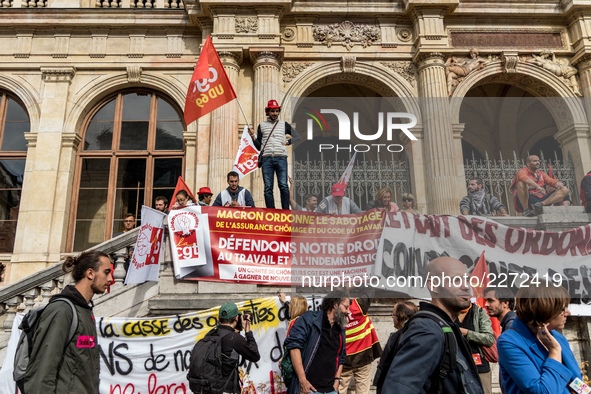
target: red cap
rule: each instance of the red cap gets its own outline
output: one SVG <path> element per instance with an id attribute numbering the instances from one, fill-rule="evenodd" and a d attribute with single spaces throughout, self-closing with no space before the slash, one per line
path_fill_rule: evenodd
<path id="1" fill-rule="evenodd" d="M 335 183 L 332 187 L 332 193 L 331 191 L 332 196 L 344 196 L 346 187 L 347 186 L 341 183 Z"/>
<path id="2" fill-rule="evenodd" d="M 214 195 L 209 187 L 201 187 L 198 192 L 197 194 L 200 195 L 207 195 L 205 194 Z"/>
<path id="3" fill-rule="evenodd" d="M 269 100 L 267 104 L 266 110 L 267 109 L 279 109 L 281 108 L 276 100 Z"/>

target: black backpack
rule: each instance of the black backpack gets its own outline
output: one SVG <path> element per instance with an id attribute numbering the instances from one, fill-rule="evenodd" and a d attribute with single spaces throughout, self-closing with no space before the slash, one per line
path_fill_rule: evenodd
<path id="1" fill-rule="evenodd" d="M 218 328 L 214 328 L 195 344 L 192 351 L 189 369 L 187 376 L 189 382 L 189 386 L 193 393 L 210 394 L 222 394 L 228 383 L 234 375 L 234 369 L 229 376 L 224 378 L 222 368 L 223 359 L 222 348 L 222 338 L 232 332 L 229 330 L 218 330 Z"/>
<path id="2" fill-rule="evenodd" d="M 30 360 L 31 353 L 33 348 L 33 339 L 38 323 L 43 312 L 49 304 L 30 310 L 24 317 L 19 327 L 22 331 L 16 349 L 14 361 L 13 378 L 20 392 L 24 394 L 24 390 L 25 376 Z M 68 339 L 65 345 L 64 351 L 75 335 L 78 325 L 78 315 L 74 305 L 70 299 L 62 297 L 55 297 L 49 303 L 60 301 L 67 303 L 72 310 L 73 316 L 68 335 Z"/>
<path id="3" fill-rule="evenodd" d="M 418 318 L 427 318 L 436 322 L 441 328 L 444 334 L 444 353 L 439 365 L 429 379 L 431 382 L 429 394 L 443 393 L 443 382 L 447 376 L 452 367 L 456 365 L 457 342 L 452 329 L 443 318 L 432 312 L 426 311 L 419 311 L 409 319 L 400 331 L 396 338 L 392 338 L 396 341 L 391 346 L 387 345 L 385 346 L 392 350 L 386 354 L 384 360 L 380 362 L 373 382 L 376 387 L 376 392 L 380 394 L 382 390 L 384 382 L 394 358 L 401 347 L 400 341 L 406 331 L 407 331 L 411 321 Z M 395 335 L 399 332 L 392 334 Z"/>

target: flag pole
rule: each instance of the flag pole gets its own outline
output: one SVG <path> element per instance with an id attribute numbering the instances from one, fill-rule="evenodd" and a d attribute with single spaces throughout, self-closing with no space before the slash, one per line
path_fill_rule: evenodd
<path id="1" fill-rule="evenodd" d="M 245 120 L 246 124 L 249 129 L 251 128 L 248 120 L 243 109 L 237 96 L 236 95 L 236 100 L 239 108 Z"/>

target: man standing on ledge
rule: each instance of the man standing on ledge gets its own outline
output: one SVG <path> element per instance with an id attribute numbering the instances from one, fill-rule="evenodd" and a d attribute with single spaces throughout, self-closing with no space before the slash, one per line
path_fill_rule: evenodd
<path id="1" fill-rule="evenodd" d="M 523 213 L 525 217 L 538 215 L 542 213 L 543 207 L 562 201 L 569 191 L 562 182 L 552 178 L 539 169 L 540 165 L 540 160 L 538 156 L 534 155 L 529 155 L 526 160 L 526 165 L 517 172 L 510 188 L 511 192 L 516 196 L 515 203 L 516 210 Z M 549 193 L 545 189 L 546 184 L 556 189 Z"/>
<path id="2" fill-rule="evenodd" d="M 282 209 L 290 210 L 289 199 L 288 175 L 287 162 L 287 151 L 286 146 L 291 144 L 291 140 L 286 137 L 287 135 L 294 136 L 292 127 L 287 123 L 278 119 L 281 108 L 276 100 L 269 100 L 265 112 L 267 119 L 258 126 L 256 138 L 255 138 L 253 129 L 249 127 L 249 133 L 255 146 L 260 152 L 262 159 L 262 173 L 264 185 L 264 194 L 265 204 L 267 208 L 275 208 L 275 202 L 273 193 L 274 183 L 274 174 L 276 174 L 280 192 L 281 204 Z"/>

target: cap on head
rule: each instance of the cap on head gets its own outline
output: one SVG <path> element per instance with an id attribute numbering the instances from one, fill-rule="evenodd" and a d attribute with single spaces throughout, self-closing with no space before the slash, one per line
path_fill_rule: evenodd
<path id="1" fill-rule="evenodd" d="M 198 192 L 197 194 L 200 195 L 205 195 L 209 194 L 210 195 L 214 195 L 209 187 L 201 187 Z"/>
<path id="2" fill-rule="evenodd" d="M 219 310 L 219 318 L 222 319 L 232 319 L 238 315 L 239 313 L 238 308 L 235 303 L 229 302 L 222 305 Z"/>
<path id="3" fill-rule="evenodd" d="M 332 196 L 344 196 L 346 187 L 347 186 L 341 183 L 335 183 L 332 187 L 332 188 L 331 192 Z"/>
<path id="4" fill-rule="evenodd" d="M 276 100 L 273 99 L 268 101 L 266 109 L 279 109 L 281 108 Z"/>

